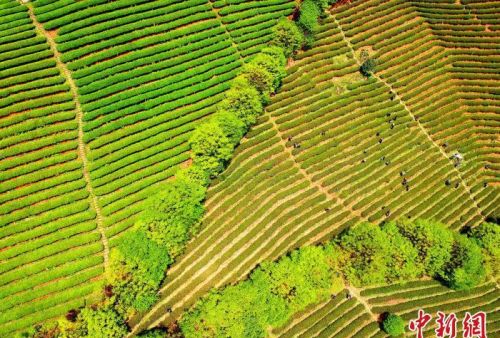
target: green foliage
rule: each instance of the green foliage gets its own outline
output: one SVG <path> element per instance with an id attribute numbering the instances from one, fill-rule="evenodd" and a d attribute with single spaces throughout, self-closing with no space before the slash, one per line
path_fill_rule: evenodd
<path id="1" fill-rule="evenodd" d="M 83 327 L 86 333 L 83 337 L 96 338 L 117 338 L 124 337 L 127 333 L 127 328 L 121 316 L 115 311 L 109 308 L 99 308 L 95 310 L 91 308 L 84 308 L 80 313 L 77 320 Z"/>
<path id="2" fill-rule="evenodd" d="M 199 166 L 208 173 L 210 177 L 215 177 L 224 169 L 225 165 L 231 158 L 234 146 L 231 140 L 226 136 L 224 131 L 221 126 L 213 121 L 205 123 L 195 130 L 192 135 L 189 142 L 191 147 L 193 160 L 194 164 Z"/>
<path id="3" fill-rule="evenodd" d="M 293 53 L 301 48 L 303 44 L 304 40 L 304 36 L 300 29 L 295 22 L 287 19 L 283 18 L 273 27 L 273 39 L 271 44 L 279 47 L 283 49 L 284 53 L 287 58 L 293 55 Z"/>
<path id="4" fill-rule="evenodd" d="M 223 133 L 228 139 L 233 146 L 233 147 L 239 143 L 241 139 L 244 135 L 247 129 L 246 125 L 238 117 L 231 113 L 226 111 L 221 110 L 214 114 L 211 120 L 214 123 L 219 126 Z"/>
<path id="5" fill-rule="evenodd" d="M 148 330 L 141 333 L 136 337 L 143 338 L 165 338 L 166 336 L 166 332 L 165 332 L 160 329 L 155 329 L 151 330 Z"/>
<path id="6" fill-rule="evenodd" d="M 368 223 L 363 223 L 351 228 L 341 234 L 337 242 L 342 253 L 341 260 L 341 264 L 344 268 L 343 273 L 349 281 L 356 286 L 360 286 L 384 282 L 387 274 L 388 266 L 388 260 L 390 252 L 390 247 L 385 235 L 382 231 L 379 226 Z"/>
<path id="7" fill-rule="evenodd" d="M 453 233 L 442 224 L 425 220 L 417 220 L 413 222 L 397 222 L 400 233 L 410 240 L 419 252 L 418 263 L 423 265 L 427 275 L 434 277 L 443 275 L 445 266 L 451 258 L 451 253 L 454 240 Z"/>
<path id="8" fill-rule="evenodd" d="M 224 100 L 219 104 L 219 111 L 226 111 L 232 113 L 237 117 L 248 127 L 255 124 L 257 117 L 263 112 L 263 108 L 258 91 L 249 84 L 245 79 L 240 78 L 233 82 L 233 87 L 226 92 Z"/>
<path id="9" fill-rule="evenodd" d="M 418 251 L 414 244 L 400 233 L 396 223 L 393 222 L 383 225 L 382 229 L 387 239 L 387 242 L 389 246 L 389 258 L 387 262 L 388 267 L 386 279 L 389 282 L 401 280 L 410 280 L 422 276 L 424 272 L 424 267 L 418 258 Z"/>
<path id="10" fill-rule="evenodd" d="M 60 320 L 58 327 L 59 332 L 57 337 L 66 338 L 79 338 L 83 337 L 94 338 L 117 338 L 124 337 L 127 333 L 127 327 L 121 316 L 114 310 L 108 307 L 98 307 L 94 308 L 88 307 L 83 309 L 82 309 L 77 318 L 76 322 L 72 323 L 64 319 Z"/>
<path id="11" fill-rule="evenodd" d="M 323 10 L 327 8 L 329 4 L 335 2 L 331 0 L 312 0 L 312 2 L 314 2 L 319 9 Z"/>
<path id="12" fill-rule="evenodd" d="M 261 101 L 265 104 L 269 102 L 269 96 L 274 90 L 274 79 L 273 74 L 266 69 L 256 64 L 250 62 L 244 65 L 241 75 L 239 77 L 246 79 L 251 86 L 256 89 L 260 96 Z M 237 78 L 236 81 L 240 82 L 241 80 Z"/>
<path id="13" fill-rule="evenodd" d="M 309 0 L 304 0 L 300 7 L 300 13 L 298 21 L 299 26 L 307 33 L 313 33 L 317 29 L 319 17 L 321 13 L 321 10 L 317 3 L 321 1 Z"/>
<path id="14" fill-rule="evenodd" d="M 264 69 L 271 74 L 273 79 L 272 86 L 272 92 L 276 91 L 279 87 L 283 78 L 287 74 L 281 61 L 285 58 L 280 48 L 276 48 L 275 52 L 276 51 L 281 51 L 281 55 L 270 55 L 262 53 L 257 54 L 248 64 L 256 67 L 260 69 Z"/>
<path id="15" fill-rule="evenodd" d="M 265 47 L 261 50 L 261 54 L 271 56 L 275 62 L 276 62 L 279 67 L 285 67 L 287 62 L 284 49 L 280 47 L 276 46 L 268 46 L 270 47 Z"/>
<path id="16" fill-rule="evenodd" d="M 486 274 L 483 262 L 483 258 L 480 247 L 472 240 L 464 236 L 456 234 L 453 246 L 451 259 L 446 265 L 443 276 L 441 276 L 450 287 L 456 290 L 467 290 L 472 288 L 484 280 Z"/>
<path id="17" fill-rule="evenodd" d="M 494 278 L 498 278 L 500 275 L 500 227 L 498 224 L 486 222 L 470 230 L 468 236 L 474 241 L 483 249 L 486 268 Z"/>
<path id="18" fill-rule="evenodd" d="M 150 197 L 145 203 L 145 207 L 138 224 L 139 228 L 144 229 L 150 238 L 162 246 L 166 247 L 171 258 L 174 259 L 183 251 L 184 245 L 193 233 L 196 232 L 196 227 L 204 212 L 204 208 L 202 202 L 205 197 L 206 188 L 192 181 L 177 179 L 165 184 L 158 193 Z"/>
<path id="19" fill-rule="evenodd" d="M 342 280 L 335 276 L 326 253 L 322 247 L 304 247 L 281 259 L 277 262 L 265 262 L 251 274 L 250 279 L 219 291 L 213 291 L 197 303 L 194 309 L 185 314 L 181 322 L 182 330 L 186 337 L 264 337 L 268 326 L 278 326 L 284 324 L 293 313 L 304 309 L 308 305 L 323 300 L 333 292 L 337 292 L 343 288 Z"/>
<path id="20" fill-rule="evenodd" d="M 382 323 L 382 327 L 385 332 L 391 336 L 394 337 L 400 336 L 404 334 L 405 328 L 405 322 L 400 316 L 390 313 L 385 316 L 385 317 Z"/>
<path id="21" fill-rule="evenodd" d="M 171 259 L 166 248 L 149 238 L 146 232 L 140 228 L 126 233 L 121 240 L 116 249 L 113 249 L 110 256 L 110 268 L 107 273 L 107 283 L 112 286 L 113 294 L 110 302 L 115 304 L 115 309 L 126 316 L 131 314 L 132 309 L 140 312 L 148 310 L 157 300 L 156 291 L 164 276 L 164 273 L 168 265 L 172 263 Z"/>
<path id="22" fill-rule="evenodd" d="M 209 185 L 210 181 L 208 173 L 204 169 L 198 165 L 193 164 L 188 167 L 181 169 L 175 174 L 175 178 L 182 181 L 192 182 L 202 187 L 206 187 Z"/>
<path id="23" fill-rule="evenodd" d="M 259 302 L 257 300 L 259 296 L 256 289 L 247 281 L 233 286 L 229 286 L 218 293 L 215 291 L 209 294 L 198 302 L 193 310 L 183 316 L 181 323 L 181 327 L 185 337 L 264 337 L 262 326 L 265 323 L 259 323 L 257 319 L 261 310 Z"/>
<path id="24" fill-rule="evenodd" d="M 372 74 L 375 70 L 376 66 L 376 62 L 374 59 L 370 58 L 367 59 L 367 60 L 363 62 L 360 68 L 360 71 L 362 75 L 368 78 L 372 76 Z"/>
<path id="25" fill-rule="evenodd" d="M 191 311 L 185 314 L 181 322 L 181 328 L 186 337 L 228 336 L 235 337 L 264 337 L 267 328 L 280 326 L 286 323 L 292 315 L 313 303 L 317 303 L 342 290 L 344 285 L 339 272 L 351 283 L 358 286 L 387 282 L 402 281 L 422 276 L 426 273 L 431 273 L 435 277 L 441 277 L 454 289 L 465 289 L 475 286 L 483 280 L 484 272 L 480 248 L 470 239 L 455 233 L 439 223 L 419 220 L 414 222 L 391 222 L 380 227 L 369 223 L 362 223 L 350 228 L 344 232 L 334 241 L 324 246 L 306 247 L 297 250 L 275 262 L 264 262 L 250 275 L 249 279 L 219 291 L 215 290 L 199 301 Z M 390 336 L 401 336 L 404 332 L 405 323 L 399 316 L 388 314 L 381 325 Z"/>

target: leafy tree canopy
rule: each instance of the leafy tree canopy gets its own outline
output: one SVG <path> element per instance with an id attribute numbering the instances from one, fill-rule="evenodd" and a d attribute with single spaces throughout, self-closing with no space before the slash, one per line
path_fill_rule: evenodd
<path id="1" fill-rule="evenodd" d="M 304 37 L 300 29 L 295 22 L 287 19 L 283 17 L 273 28 L 273 39 L 271 43 L 272 44 L 279 47 L 283 49 L 285 57 L 289 57 L 293 55 L 293 53 L 301 48 L 304 42 Z"/>
<path id="2" fill-rule="evenodd" d="M 403 335 L 405 331 L 405 322 L 400 316 L 390 313 L 385 315 L 385 317 L 382 323 L 382 327 L 384 331 L 392 337 L 395 337 Z"/>
<path id="3" fill-rule="evenodd" d="M 239 77 L 233 81 L 233 87 L 226 92 L 224 100 L 219 104 L 219 111 L 226 111 L 232 113 L 237 117 L 248 127 L 255 124 L 257 117 L 263 112 L 263 108 L 259 93 L 255 88 L 251 86 L 246 78 Z"/>

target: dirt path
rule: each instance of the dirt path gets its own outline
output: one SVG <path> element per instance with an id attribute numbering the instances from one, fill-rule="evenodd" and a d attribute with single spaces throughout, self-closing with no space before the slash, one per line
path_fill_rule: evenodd
<path id="1" fill-rule="evenodd" d="M 70 86 L 70 92 L 73 97 L 76 109 L 76 116 L 78 124 L 78 154 L 83 164 L 83 175 L 90 198 L 92 207 L 96 213 L 96 221 L 98 230 L 101 236 L 101 240 L 104 248 L 103 254 L 105 271 L 107 269 L 109 260 L 109 244 L 105 232 L 101 210 L 92 186 L 89 171 L 89 166 L 85 147 L 83 127 L 83 112 L 78 97 L 77 88 L 69 70 L 61 59 L 61 55 L 58 51 L 53 32 L 46 31 L 42 25 L 37 19 L 34 13 L 32 3 L 27 5 L 29 15 L 38 33 L 46 38 L 52 52 L 58 68 L 60 69 L 63 76 Z"/>
<path id="2" fill-rule="evenodd" d="M 396 90 L 386 81 L 376 74 L 373 74 L 374 78 L 375 78 L 386 86 L 395 95 L 395 99 L 403 106 L 405 110 L 412 118 L 416 123 L 421 132 L 423 132 L 426 137 L 431 143 L 445 158 L 449 160 L 451 165 L 454 165 L 450 162 L 452 161 L 442 148 L 435 142 L 427 131 L 405 103 L 402 98 Z M 459 179 L 461 184 L 467 192 L 468 197 L 472 203 L 476 208 L 475 212 L 482 218 L 486 218 L 482 213 L 482 209 L 478 206 L 476 202 L 473 198 L 471 193 L 471 189 L 464 180 L 459 170 L 455 167 L 453 167 L 453 171 L 455 172 Z M 355 62 L 361 67 L 361 62 L 357 57 L 354 48 L 349 40 L 346 36 L 340 24 L 333 13 L 332 14 L 333 19 L 340 31 L 342 37 L 349 47 L 353 55 Z"/>
<path id="3" fill-rule="evenodd" d="M 373 312 L 372 311 L 371 307 L 367 301 L 367 300 L 362 297 L 359 290 L 353 286 L 348 286 L 347 288 L 352 296 L 360 303 L 364 306 L 366 310 L 370 315 L 374 321 L 378 321 L 378 315 Z"/>

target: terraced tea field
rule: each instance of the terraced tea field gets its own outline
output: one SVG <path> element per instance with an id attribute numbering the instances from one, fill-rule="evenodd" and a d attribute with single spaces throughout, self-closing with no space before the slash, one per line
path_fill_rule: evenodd
<path id="1" fill-rule="evenodd" d="M 67 1 L 37 0 L 27 7 L 14 0 L 2 0 L 0 4 L 0 220 L 0 295 L 1 301 L 0 336 L 64 313 L 100 295 L 96 289 L 104 270 L 109 248 L 114 245 L 116 237 L 134 223 L 134 216 L 140 209 L 140 202 L 176 172 L 177 165 L 189 159 L 187 140 L 198 121 L 211 114 L 243 62 L 270 39 L 270 28 L 278 18 L 291 14 L 294 4 L 288 0 L 252 1 L 156 1 L 126 0 L 110 2 L 101 0 Z"/>
<path id="2" fill-rule="evenodd" d="M 464 225 L 477 225 L 490 215 L 496 215 L 498 207 L 498 88 L 498 72 L 487 70 L 498 68 L 498 33 L 486 31 L 480 20 L 453 21 L 455 31 L 436 26 L 432 18 L 423 15 L 427 7 L 406 1 L 356 1 L 351 4 L 337 7 L 320 27 L 314 47 L 300 54 L 288 70 L 282 89 L 272 100 L 265 114 L 238 148 L 230 166 L 210 189 L 202 231 L 190 244 L 185 255 L 170 271 L 162 291 L 162 300 L 138 323 L 137 330 L 168 323 L 212 287 L 219 287 L 243 278 L 261 261 L 275 259 L 293 248 L 327 240 L 345 228 L 363 220 L 379 222 L 401 218 L 424 218 L 440 220 L 455 230 Z M 378 60 L 377 73 L 367 81 L 359 73 L 363 48 Z M 470 48 L 460 42 L 461 30 L 470 27 L 472 38 L 486 45 L 475 62 Z M 435 12 L 459 11 L 465 12 L 463 6 L 442 3 Z M 465 162 L 456 168 L 451 157 L 457 151 L 464 155 Z M 475 82 L 466 75 L 472 73 L 488 80 Z M 498 11 L 498 6 L 491 2 L 490 9 Z M 486 69 L 484 73 L 475 72 L 475 68 Z M 456 36 L 444 36 L 445 31 Z"/>
<path id="3" fill-rule="evenodd" d="M 428 280 L 426 281 L 415 281 L 402 284 L 363 289 L 357 296 L 350 293 L 352 298 L 345 297 L 349 291 L 345 290 L 327 302 L 316 305 L 307 311 L 296 315 L 294 319 L 282 328 L 272 332 L 278 337 L 389 337 L 380 328 L 377 321 L 380 315 L 386 312 L 396 313 L 404 319 L 406 323 L 417 317 L 417 313 L 420 308 L 437 319 L 437 310 L 449 314 L 454 312 L 460 322 L 463 318 L 466 312 L 475 313 L 483 310 L 487 316 L 488 336 L 496 336 L 500 330 L 500 318 L 498 312 L 500 301 L 499 289 L 492 281 L 467 292 L 457 292 L 443 286 L 435 281 Z M 436 325 L 433 319 L 425 328 L 424 335 L 430 337 L 435 336 Z M 458 337 L 463 333 L 460 323 L 457 325 Z M 407 337 L 415 337 L 415 333 L 408 333 Z"/>
<path id="4" fill-rule="evenodd" d="M 130 322 L 134 333 L 151 326 L 170 323 L 210 289 L 241 280 L 263 260 L 272 260 L 302 245 L 322 242 L 360 221 L 379 222 L 401 218 L 426 218 L 438 220 L 456 230 L 465 225 L 473 226 L 500 214 L 499 70 L 500 60 L 500 8 L 497 1 L 439 0 L 431 2 L 395 0 L 356 0 L 331 9 L 319 27 L 313 47 L 299 54 L 289 64 L 283 86 L 238 148 L 228 169 L 210 186 L 202 230 L 189 244 L 186 252 L 170 270 L 160 294 L 161 300 L 148 312 Z M 35 0 L 25 6 L 16 0 L 0 0 L 0 337 L 83 306 L 101 296 L 102 276 L 107 266 L 109 249 L 134 222 L 143 201 L 174 175 L 180 165 L 189 165 L 188 140 L 194 128 L 213 113 L 241 66 L 269 41 L 275 20 L 293 14 L 296 2 L 289 0 L 155 0 Z M 388 309 L 409 318 L 419 305 L 431 311 L 442 305 L 460 313 L 473 303 L 491 313 L 493 333 L 498 332 L 498 288 L 491 283 L 460 295 L 430 282 L 413 282 L 401 287 L 362 290 L 350 300 L 342 294 L 299 315 L 275 334 L 281 336 L 377 337 L 382 335 L 373 317 Z M 377 71 L 370 80 L 358 73 L 366 53 L 377 60 Z M 462 165 L 456 167 L 451 157 L 457 151 L 465 157 Z M 398 304 L 389 304 L 387 297 L 398 299 Z"/>

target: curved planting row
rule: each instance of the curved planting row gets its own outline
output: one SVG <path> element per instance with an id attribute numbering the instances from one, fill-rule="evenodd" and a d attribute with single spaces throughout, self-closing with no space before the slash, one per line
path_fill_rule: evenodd
<path id="1" fill-rule="evenodd" d="M 188 139 L 199 120 L 213 113 L 217 103 L 242 64 L 241 56 L 256 52 L 270 37 L 270 29 L 263 29 L 262 22 L 270 28 L 278 18 L 290 14 L 295 2 L 286 0 L 245 3 L 244 7 L 236 2 L 198 0 L 140 1 L 142 0 L 108 2 L 104 1 L 50 1 L 36 0 L 35 13 L 46 29 L 54 32 L 58 48 L 76 83 L 85 118 L 85 140 L 88 144 L 92 183 L 98 196 L 108 228 L 107 233 L 111 237 L 129 227 L 134 221 L 134 215 L 141 210 L 139 202 L 156 190 L 158 185 L 173 175 L 177 165 L 188 160 Z"/>
<path id="2" fill-rule="evenodd" d="M 498 57 L 500 41 L 498 35 L 500 20 L 498 16 L 498 3 L 491 1 L 470 1 L 462 1 L 460 5 L 441 2 L 433 8 L 418 3 L 419 10 L 429 23 L 441 44 L 447 47 L 450 52 L 451 70 L 451 76 L 459 83 L 458 92 L 466 107 L 466 116 L 471 121 L 473 133 L 470 140 L 477 144 L 474 154 L 479 164 L 475 168 L 471 168 L 466 174 L 475 185 L 471 188 L 475 197 L 484 208 L 487 215 L 498 216 L 498 176 L 497 172 L 500 167 L 497 155 L 500 151 L 500 144 L 495 134 L 500 122 L 497 84 L 500 79 L 499 71 L 500 61 Z"/>
<path id="3" fill-rule="evenodd" d="M 488 335 L 494 336 L 500 332 L 498 309 L 500 302 L 499 290 L 494 282 L 489 282 L 468 291 L 454 291 L 441 285 L 438 282 L 431 280 L 425 281 L 418 281 L 375 288 L 364 289 L 361 293 L 361 297 L 366 298 L 374 313 L 380 313 L 389 312 L 398 314 L 407 322 L 417 317 L 418 310 L 421 309 L 432 315 L 435 320 L 438 310 L 447 314 L 455 313 L 460 322 L 464 317 L 466 311 L 472 314 L 483 310 L 487 316 L 487 325 Z M 427 331 L 426 335 L 432 335 L 436 326 L 433 320 L 425 329 Z M 459 322 L 457 328 L 460 333 L 462 328 Z"/>
<path id="4" fill-rule="evenodd" d="M 168 323 L 210 288 L 225 285 L 243 277 L 262 260 L 275 258 L 295 247 L 324 240 L 346 227 L 363 220 L 376 222 L 403 217 L 435 218 L 457 227 L 467 222 L 475 224 L 482 220 L 480 211 L 471 199 L 452 163 L 428 137 L 399 99 L 391 99 L 390 89 L 378 79 L 363 79 L 358 72 L 359 68 L 334 19 L 327 19 L 316 34 L 317 40 L 313 48 L 299 55 L 284 81 L 282 89 L 271 101 L 266 114 L 247 136 L 237 150 L 231 164 L 209 191 L 202 231 L 188 246 L 187 252 L 170 270 L 163 290 L 162 311 L 166 311 L 163 322 Z"/>
<path id="5" fill-rule="evenodd" d="M 371 312 L 377 317 L 388 312 L 400 315 L 407 326 L 411 319 L 416 319 L 419 308 L 433 316 L 433 320 L 425 327 L 424 336 L 434 336 L 436 327 L 435 320 L 439 311 L 449 314 L 454 313 L 459 321 L 457 324 L 458 336 L 463 332 L 460 322 L 464 317 L 466 312 L 473 314 L 480 311 L 485 311 L 487 318 L 487 334 L 493 336 L 499 333 L 500 318 L 497 311 L 500 299 L 498 289 L 493 282 L 488 282 L 469 291 L 454 291 L 433 280 L 417 280 L 400 284 L 386 285 L 362 289 L 359 297 L 368 303 Z M 345 290 L 326 302 L 312 306 L 301 313 L 296 314 L 292 320 L 285 326 L 272 332 L 278 337 L 387 337 L 386 333 L 380 329 L 380 325 L 363 307 L 355 297 L 345 297 L 350 292 Z M 406 330 L 408 337 L 416 335 Z"/>
<path id="6" fill-rule="evenodd" d="M 0 334 L 23 328 L 82 306 L 85 298 L 93 293 L 103 271 L 102 244 L 96 226 L 96 212 L 90 205 L 90 196 L 84 180 L 82 162 L 78 155 L 78 123 L 76 119 L 74 98 L 80 102 L 83 112 L 83 134 L 81 148 L 86 150 L 92 187 L 102 212 L 102 219 L 113 246 L 117 235 L 130 226 L 141 207 L 139 203 L 175 173 L 175 167 L 189 158 L 187 141 L 199 121 L 212 113 L 242 64 L 241 54 L 248 48 L 248 55 L 258 50 L 269 38 L 270 31 L 263 28 L 262 23 L 273 25 L 277 18 L 291 13 L 295 4 L 290 0 L 258 2 L 251 6 L 239 6 L 237 2 L 214 3 L 207 1 L 159 1 L 127 0 L 115 1 L 87 0 L 33 1 L 34 15 L 30 20 L 27 9 L 14 0 L 5 0 L 0 3 L 2 19 L 0 26 L 0 213 L 2 226 L 0 232 L 0 297 L 3 301 L 0 319 Z M 78 98 L 72 97 L 67 80 L 68 75 L 76 83 Z M 64 63 L 69 72 L 61 75 L 54 54 Z M 58 50 L 51 50 L 43 35 L 49 37 Z M 32 21 L 43 23 L 36 32 Z M 227 33 L 234 30 L 235 40 Z M 218 7 L 224 7 L 219 17 Z M 243 33 L 245 38 L 235 41 Z"/>
<path id="7" fill-rule="evenodd" d="M 296 315 L 287 325 L 272 332 L 278 337 L 367 337 L 381 337 L 385 336 L 366 308 L 355 298 L 350 297 L 349 291 L 345 290 L 340 293 L 332 297 L 329 301 L 316 305 L 305 311 Z"/>
<path id="8" fill-rule="evenodd" d="M 419 2 L 373 0 L 369 1 L 356 1 L 333 11 L 347 38 L 357 53 L 371 52 L 371 57 L 377 60 L 376 74 L 387 83 L 402 100 L 434 142 L 450 157 L 457 152 L 463 155 L 465 160 L 457 168 L 466 188 L 470 192 L 475 204 L 482 209 L 482 216 L 494 216 L 498 193 L 498 177 L 495 172 L 498 168 L 498 142 L 493 131 L 498 124 L 495 81 L 499 79 L 496 71 L 498 60 L 494 55 L 498 54 L 498 33 L 485 28 L 466 6 L 448 1 L 428 3 Z M 498 11 L 494 4 L 486 4 L 480 4 L 481 11 Z"/>
<path id="9" fill-rule="evenodd" d="M 78 138 L 75 105 L 67 83 L 56 65 L 53 53 L 46 41 L 35 29 L 26 8 L 14 0 L 0 3 L 0 134 L 0 336 L 8 336 L 10 332 L 59 315 L 71 307 L 80 306 L 94 293 L 98 277 L 103 273 L 101 236 L 96 229 L 95 212 L 89 202 L 89 195 L 83 175 L 82 161 L 77 152 Z"/>

